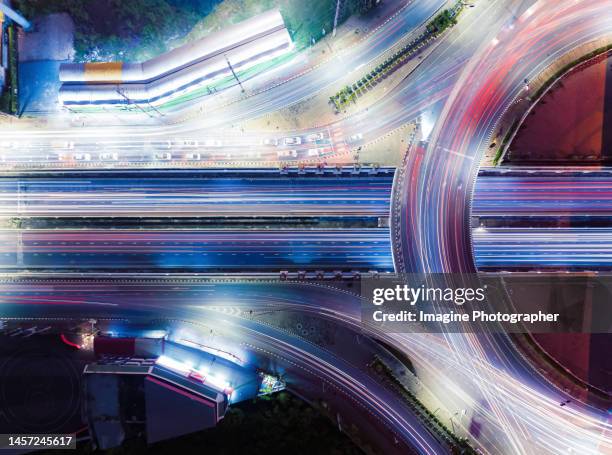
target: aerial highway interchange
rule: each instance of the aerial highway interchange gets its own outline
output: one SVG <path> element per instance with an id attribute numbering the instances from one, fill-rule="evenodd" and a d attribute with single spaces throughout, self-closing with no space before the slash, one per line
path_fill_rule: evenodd
<path id="1" fill-rule="evenodd" d="M 608 0 L 476 0 L 466 3 L 457 24 L 441 35 L 409 74 L 385 88 L 385 94 L 362 109 L 358 103 L 346 113 L 321 112 L 297 126 L 266 127 L 283 110 L 315 98 L 374 66 L 396 47 L 418 35 L 430 19 L 454 1 L 415 0 L 388 2 L 388 17 L 371 18 L 374 26 L 351 44 L 318 59 L 298 50 L 285 62 L 182 104 L 113 110 L 66 102 L 67 108 L 42 120 L 25 118 L 0 124 L 0 319 L 13 323 L 46 324 L 93 320 L 120 333 L 136 321 L 154 321 L 175 341 L 187 336 L 202 342 L 215 331 L 215 345 L 282 372 L 296 392 L 310 400 L 327 399 L 340 420 L 356 425 L 382 453 L 446 454 L 458 447 L 428 427 L 425 420 L 366 365 L 377 349 L 410 358 L 418 397 L 476 454 L 612 454 L 612 424 L 609 407 L 589 399 L 585 385 L 557 375 L 524 351 L 525 340 L 498 333 L 389 333 L 362 323 L 359 279 L 390 273 L 604 272 L 612 269 L 612 226 L 582 227 L 579 220 L 608 217 L 612 211 L 612 174 L 606 169 L 481 168 L 481 162 L 499 136 L 504 114 L 525 95 L 525 84 L 569 52 L 597 41 L 612 41 L 612 9 Z M 319 342 L 281 321 L 295 317 L 315 325 L 333 326 L 334 342 Z M 381 165 L 369 159 L 388 138 L 397 137 L 397 158 Z M 62 96 L 95 87 L 67 82 Z M 570 214 L 574 224 L 565 227 L 555 221 Z M 169 84 L 181 74 L 159 80 Z M 366 163 L 354 156 L 369 153 Z"/>

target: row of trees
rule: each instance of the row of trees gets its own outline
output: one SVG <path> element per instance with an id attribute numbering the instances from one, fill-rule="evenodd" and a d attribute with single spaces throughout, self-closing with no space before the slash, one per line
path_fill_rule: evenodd
<path id="1" fill-rule="evenodd" d="M 458 3 L 454 8 L 445 10 L 435 17 L 426 27 L 426 31 L 410 43 L 390 56 L 382 63 L 377 66 L 371 71 L 352 85 L 345 86 L 329 99 L 330 103 L 339 111 L 348 104 L 352 102 L 356 102 L 357 98 L 366 92 L 380 80 L 403 63 L 417 51 L 434 39 L 445 30 L 457 23 L 457 16 L 463 6 L 463 3 Z"/>
<path id="2" fill-rule="evenodd" d="M 347 85 L 330 98 L 330 101 L 338 111 L 351 102 L 355 102 L 358 97 L 374 86 L 384 77 L 393 70 L 402 64 L 413 54 L 429 42 L 430 36 L 422 35 L 408 45 L 392 55 L 352 85 Z"/>

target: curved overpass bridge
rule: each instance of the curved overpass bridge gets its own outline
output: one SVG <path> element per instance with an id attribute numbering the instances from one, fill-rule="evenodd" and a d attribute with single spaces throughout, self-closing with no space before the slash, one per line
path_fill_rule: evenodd
<path id="1" fill-rule="evenodd" d="M 402 199 L 411 201 L 406 209 L 412 216 L 410 223 L 403 224 L 399 234 L 406 270 L 430 272 L 475 272 L 470 230 L 471 199 L 480 162 L 500 118 L 505 111 L 519 96 L 524 87 L 524 80 L 533 78 L 556 60 L 581 44 L 612 35 L 612 15 L 606 1 L 593 1 L 588 3 L 540 1 L 522 9 L 510 23 L 503 21 L 491 24 L 481 43 L 467 63 L 444 106 L 430 138 L 421 153 L 407 162 L 404 175 L 415 177 L 404 185 Z"/>
<path id="2" fill-rule="evenodd" d="M 472 244 L 471 201 L 479 165 L 503 114 L 524 90 L 525 79 L 531 80 L 555 61 L 580 45 L 612 36 L 612 13 L 606 1 L 576 2 L 539 1 L 535 2 L 510 2 L 510 7 L 516 12 L 511 19 L 485 20 L 481 27 L 479 40 L 452 87 L 430 135 L 421 128 L 421 137 L 417 137 L 407 153 L 401 175 L 394 192 L 392 234 L 396 270 L 417 273 L 475 273 L 476 269 Z M 469 363 L 481 361 L 490 364 L 502 365 L 516 373 L 515 379 L 528 388 L 538 388 L 549 384 L 549 378 L 522 356 L 508 337 L 467 334 L 448 335 L 457 358 L 471 357 Z M 610 450 L 609 423 L 592 435 L 592 444 L 577 450 L 587 453 Z M 564 450 L 575 450 L 583 443 L 560 438 L 556 443 L 540 445 L 540 452 L 558 453 Z M 517 416 L 492 394 L 488 398 L 489 405 L 494 408 L 500 421 L 512 421 Z M 507 451 L 514 453 L 531 453 L 525 437 L 509 433 Z M 454 50 L 459 54 L 465 51 L 458 42 Z M 599 411 L 599 419 L 606 420 L 605 412 Z M 552 426 L 543 433 L 556 433 Z M 482 383 L 484 391 L 489 387 Z M 519 412 L 527 412 L 527 406 Z"/>
<path id="3" fill-rule="evenodd" d="M 458 410 L 454 418 L 455 432 L 472 432 L 472 443 L 486 453 L 505 455 L 511 452 L 541 454 L 543 447 L 579 450 L 585 454 L 605 453 L 611 446 L 600 434 L 606 427 L 597 410 L 586 406 L 575 406 L 558 413 L 558 402 L 566 398 L 553 387 L 533 379 L 532 370 L 519 364 L 509 367 L 503 363 L 503 355 L 513 355 L 508 347 L 497 349 L 495 362 L 470 354 L 462 343 L 476 341 L 462 335 L 424 334 L 385 334 L 360 323 L 360 300 L 353 289 L 341 283 L 260 281 L 246 278 L 198 280 L 192 277 L 128 276 L 122 279 L 69 277 L 55 275 L 50 277 L 4 276 L 0 278 L 3 293 L 0 298 L 5 317 L 45 324 L 55 321 L 101 319 L 112 325 L 155 321 L 173 329 L 176 337 L 202 337 L 232 348 L 253 363 L 263 362 L 268 370 L 286 374 L 296 390 L 313 400 L 325 400 L 346 419 L 369 429 L 367 435 L 388 453 L 446 454 L 450 449 L 426 430 L 405 403 L 385 387 L 366 365 L 382 347 L 368 340 L 376 339 L 395 348 L 410 359 L 421 395 L 433 393 L 443 397 L 445 405 Z M 309 330 L 303 331 L 295 324 L 299 321 L 307 327 L 316 326 L 317 337 Z M 516 437 L 526 430 L 533 438 Z M 505 418 L 506 412 L 514 416 L 510 421 Z"/>

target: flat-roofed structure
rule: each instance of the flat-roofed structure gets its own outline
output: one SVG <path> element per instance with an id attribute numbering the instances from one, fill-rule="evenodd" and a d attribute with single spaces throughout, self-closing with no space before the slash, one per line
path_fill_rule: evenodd
<path id="1" fill-rule="evenodd" d="M 98 448 L 106 449 L 118 446 L 125 440 L 144 433 L 148 444 L 215 426 L 224 415 L 228 405 L 228 396 L 224 391 L 205 383 L 190 378 L 156 363 L 154 359 L 118 358 L 113 359 L 107 358 L 96 363 L 87 365 L 84 372 L 87 395 L 86 412 L 93 440 Z"/>
<path id="2" fill-rule="evenodd" d="M 119 106 L 136 103 L 159 105 L 198 89 L 213 86 L 216 82 L 244 71 L 293 50 L 293 43 L 279 11 L 275 9 L 258 15 L 239 23 L 225 27 L 220 31 L 180 47 L 147 61 L 139 63 L 110 62 L 90 63 L 69 63 L 61 65 L 59 78 L 62 83 L 59 95 L 60 102 L 67 106 Z"/>

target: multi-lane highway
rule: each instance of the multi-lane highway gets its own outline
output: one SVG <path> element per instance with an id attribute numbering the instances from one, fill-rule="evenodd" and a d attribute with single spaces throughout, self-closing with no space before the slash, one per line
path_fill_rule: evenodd
<path id="1" fill-rule="evenodd" d="M 549 269 L 556 270 L 612 270 L 612 228 L 496 228 L 486 227 L 473 230 L 474 253 L 477 267 L 481 270 L 527 270 L 540 271 Z"/>
<path id="2" fill-rule="evenodd" d="M 387 228 L 371 229 L 251 230 L 143 230 L 30 230 L 0 231 L 0 267 L 11 270 L 69 270 L 82 271 L 95 270 L 118 271 L 132 270 L 137 272 L 144 271 L 165 270 L 201 272 L 307 270 L 362 270 L 392 271 L 392 265 L 389 232 Z"/>
<path id="3" fill-rule="evenodd" d="M 123 171 L 69 173 L 59 176 L 30 174 L 25 176 L 6 177 L 0 180 L 0 214 L 9 217 L 166 217 L 326 217 L 388 217 L 393 169 L 379 169 L 375 175 L 365 174 L 286 175 L 274 170 L 252 170 L 217 172 L 203 171 L 142 171 L 136 174 Z M 84 270 L 88 268 L 111 270 L 137 270 L 172 269 L 186 271 L 243 271 L 248 270 L 277 271 L 283 269 L 391 270 L 388 236 L 385 230 L 342 231 L 299 230 L 295 231 L 214 230 L 204 231 L 112 231 L 50 231 L 4 232 L 4 268 Z M 612 180 L 605 170 L 594 172 L 513 171 L 499 169 L 485 172 L 477 180 L 472 215 L 498 221 L 499 227 L 476 227 L 473 236 L 477 268 L 484 270 L 540 269 L 595 270 L 609 269 L 612 265 L 607 253 L 611 238 L 609 230 L 512 227 L 503 224 L 512 218 L 588 215 L 605 215 L 612 212 Z M 21 255 L 9 249 L 12 242 L 21 247 Z"/>
<path id="4" fill-rule="evenodd" d="M 393 172 L 370 176 L 280 176 L 277 171 L 245 171 L 230 177 L 204 172 L 169 172 L 163 177 L 158 173 L 141 174 L 137 180 L 123 174 L 70 176 L 58 178 L 43 177 L 7 178 L 0 181 L 2 194 L 0 210 L 3 216 L 52 217 L 159 216 L 256 217 L 316 216 L 387 217 Z M 261 269 L 276 271 L 285 268 L 323 269 L 390 270 L 390 251 L 386 230 L 358 231 L 325 231 L 251 231 L 132 231 L 107 233 L 103 231 L 52 231 L 4 232 L 4 267 L 17 267 L 17 252 L 5 250 L 13 243 L 22 245 L 23 262 L 18 266 L 30 269 L 58 267 L 63 269 L 100 268 L 114 269 L 161 268 L 204 271 Z M 612 178 L 602 175 L 538 175 L 525 173 L 521 176 L 481 175 L 477 181 L 472 215 L 496 219 L 502 224 L 512 217 L 602 216 L 612 212 Z M 609 251 L 612 235 L 609 229 L 502 227 L 477 227 L 473 232 L 476 266 L 482 270 L 525 269 L 602 270 L 612 267 Z"/>
<path id="5" fill-rule="evenodd" d="M 536 170 L 521 172 L 517 175 L 507 175 L 501 172 L 492 175 L 488 173 L 480 174 L 476 182 L 472 206 L 472 215 L 497 217 L 516 216 L 548 216 L 552 217 L 575 216 L 599 217 L 612 215 L 612 174 L 603 171 L 579 172 L 559 171 L 558 175 L 551 170 L 544 175 Z"/>
<path id="6" fill-rule="evenodd" d="M 155 130 L 133 131 L 127 132 L 122 129 L 113 127 L 90 130 L 73 130 L 67 134 L 30 130 L 31 136 L 22 133 L 14 135 L 8 132 L 0 143 L 0 167 L 7 169 L 34 169 L 147 168 L 170 168 L 177 167 L 196 168 L 213 164 L 226 164 L 238 161 L 246 163 L 269 162 L 283 162 L 287 164 L 302 162 L 314 162 L 328 155 L 346 151 L 356 139 L 333 137 L 329 128 L 283 134 L 255 132 L 241 133 L 219 130 L 214 132 L 190 131 L 174 136 L 171 130 L 160 128 Z"/>
<path id="7" fill-rule="evenodd" d="M 82 172 L 56 175 L 44 174 L 17 175 L 0 179 L 0 215 L 35 224 L 35 229 L 0 231 L 2 268 L 14 270 L 60 270 L 151 271 L 156 270 L 204 272 L 350 271 L 392 271 L 390 240 L 388 228 L 375 228 L 379 221 L 388 219 L 394 169 L 384 168 L 355 174 L 347 169 L 310 170 L 306 172 L 269 170 L 199 171 Z M 193 222 L 201 225 L 203 218 L 212 219 L 213 226 L 194 231 Z M 100 229 L 99 218 L 114 220 L 113 230 Z M 129 218 L 134 229 L 118 229 L 120 223 Z M 68 228 L 75 218 L 82 220 L 79 231 Z M 167 217 L 190 218 L 183 226 Z M 314 221 L 327 220 L 327 226 L 311 225 Z M 150 218 L 157 223 L 142 225 L 142 220 Z M 349 218 L 352 228 L 343 224 Z"/>
<path id="8" fill-rule="evenodd" d="M 497 168 L 483 170 L 476 181 L 472 210 L 472 216 L 477 218 L 472 234 L 476 267 L 480 270 L 610 270 L 612 266 L 612 230 L 609 226 L 609 218 L 612 214 L 612 179 L 608 169 L 529 169 Z"/>
<path id="9" fill-rule="evenodd" d="M 325 175 L 282 174 L 277 170 L 211 172 L 207 171 L 144 171 L 136 173 L 117 172 L 81 172 L 77 174 L 0 176 L 0 217 L 147 217 L 304 217 L 325 216 L 388 217 L 394 169 L 377 169 L 376 174 L 361 173 L 353 176 L 349 171 L 337 174 L 328 170 Z"/>
<path id="10" fill-rule="evenodd" d="M 5 132 L 0 149 L 0 167 L 13 168 L 169 167 L 178 166 L 194 167 L 216 165 L 232 166 L 238 163 L 287 163 L 324 161 L 332 156 L 343 156 L 350 160 L 349 152 L 402 126 L 428 111 L 426 122 L 429 131 L 441 106 L 440 101 L 446 98 L 464 66 L 469 50 L 480 45 L 481 36 L 469 25 L 520 12 L 523 1 L 506 9 L 498 3 L 466 10 L 465 28 L 460 22 L 460 36 L 441 43 L 423 65 L 401 85 L 392 90 L 369 110 L 330 122 L 310 121 L 310 127 L 300 131 L 286 131 L 282 134 L 231 128 L 237 123 L 279 110 L 311 96 L 347 74 L 345 61 L 352 60 L 355 77 L 360 76 L 370 62 L 407 36 L 439 9 L 445 1 L 412 1 L 399 9 L 395 15 L 356 44 L 307 70 L 294 74 L 264 91 L 255 90 L 245 99 L 208 108 L 207 115 L 200 115 L 183 122 L 169 125 L 163 122 L 153 127 L 120 124 L 90 128 L 77 124 L 71 127 L 21 130 L 17 127 Z"/>

